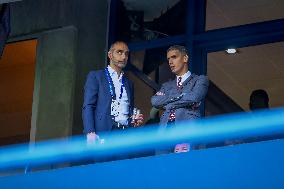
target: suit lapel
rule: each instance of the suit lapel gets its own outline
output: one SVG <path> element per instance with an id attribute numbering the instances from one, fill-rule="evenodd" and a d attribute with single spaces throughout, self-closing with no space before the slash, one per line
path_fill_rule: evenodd
<path id="1" fill-rule="evenodd" d="M 190 81 L 195 75 L 196 74 L 192 74 L 182 83 L 182 87 L 181 88 L 189 82 L 190 82 Z M 171 81 L 170 86 L 174 88 L 177 88 L 177 80 L 175 79 Z"/>
<path id="2" fill-rule="evenodd" d="M 108 91 L 108 95 L 110 99 L 112 98 L 110 93 L 110 89 L 108 80 L 107 76 L 108 77 L 105 72 L 105 70 L 103 71 L 103 75 L 102 79 L 104 84 L 102 85 L 105 86 L 107 91 Z M 112 87 L 114 90 L 114 85 L 112 81 L 113 80 L 110 80 Z M 114 97 L 115 95 L 115 90 L 114 92 Z"/>
<path id="3" fill-rule="evenodd" d="M 189 81 L 190 83 L 190 81 L 195 75 L 196 74 L 191 74 L 182 84 L 182 86 L 186 85 Z"/>
<path id="4" fill-rule="evenodd" d="M 125 83 L 124 84 L 127 95 L 127 96 L 130 102 L 131 97 L 130 99 L 130 88 L 128 79 L 124 76 L 123 75 Z"/>

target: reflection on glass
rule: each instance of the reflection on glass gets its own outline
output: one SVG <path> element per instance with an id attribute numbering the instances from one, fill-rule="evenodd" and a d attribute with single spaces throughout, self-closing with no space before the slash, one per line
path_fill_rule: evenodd
<path id="1" fill-rule="evenodd" d="M 209 53 L 208 56 L 207 72 L 210 80 L 218 89 L 224 93 L 224 95 L 219 95 L 213 100 L 215 104 L 219 104 L 219 109 L 223 105 L 227 112 L 224 113 L 234 112 L 234 108 L 225 103 L 226 98 L 230 98 L 236 105 L 241 107 L 244 111 L 249 111 L 250 97 L 252 92 L 260 89 L 266 91 L 269 97 L 269 103 L 270 107 L 277 107 L 284 106 L 283 100 L 284 92 L 284 68 L 283 64 L 284 56 L 284 42 L 273 43 L 248 47 L 238 49 L 239 53 L 234 54 L 233 56 L 228 54 L 223 51 Z M 213 105 L 210 105 L 205 107 L 208 108 Z"/>
<path id="2" fill-rule="evenodd" d="M 206 15 L 206 30 L 209 30 L 229 27 L 260 22 L 278 19 L 284 18 L 284 1 L 266 0 L 267 1 L 253 0 L 237 0 L 239 1 L 231 0 L 207 0 Z"/>

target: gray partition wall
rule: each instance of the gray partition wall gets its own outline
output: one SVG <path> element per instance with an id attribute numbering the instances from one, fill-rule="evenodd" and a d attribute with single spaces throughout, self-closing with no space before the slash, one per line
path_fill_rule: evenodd
<path id="1" fill-rule="evenodd" d="M 86 76 L 90 70 L 94 70 L 102 68 L 106 65 L 106 50 L 107 38 L 109 1 L 102 1 L 86 0 L 82 1 L 74 0 L 26 0 L 11 2 L 11 33 L 8 42 L 14 42 L 33 39 L 37 40 L 36 68 L 33 101 L 30 140 L 33 141 L 65 137 L 74 134 L 82 134 L 82 129 L 81 109 L 83 98 L 83 88 Z"/>
<path id="2" fill-rule="evenodd" d="M 75 70 L 76 66 L 75 61 L 75 56 L 77 37 L 77 29 L 73 27 L 66 27 L 64 28 L 45 32 L 38 38 L 37 55 L 35 78 L 32 113 L 31 137 L 31 141 L 62 137 L 72 135 L 72 122 L 75 81 Z"/>

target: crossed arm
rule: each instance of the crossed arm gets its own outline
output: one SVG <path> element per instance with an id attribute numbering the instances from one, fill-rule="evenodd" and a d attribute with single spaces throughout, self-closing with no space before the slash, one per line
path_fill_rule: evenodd
<path id="1" fill-rule="evenodd" d="M 157 108 L 161 108 L 162 107 L 166 109 L 175 109 L 184 107 L 193 106 L 200 103 L 205 97 L 208 89 L 209 82 L 207 77 L 205 76 L 197 76 L 200 77 L 196 80 L 194 85 L 192 89 L 184 89 L 182 93 L 180 94 L 172 94 L 167 91 L 166 92 L 166 87 L 163 85 L 161 89 L 152 97 L 151 101 L 153 106 Z"/>

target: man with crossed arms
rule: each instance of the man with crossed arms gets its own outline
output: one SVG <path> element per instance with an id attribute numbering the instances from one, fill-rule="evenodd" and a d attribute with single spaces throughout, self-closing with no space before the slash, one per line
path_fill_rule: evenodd
<path id="1" fill-rule="evenodd" d="M 160 119 L 160 125 L 169 127 L 175 125 L 173 124 L 177 121 L 195 119 L 199 118 L 201 116 L 199 107 L 201 102 L 205 98 L 208 88 L 209 82 L 207 76 L 201 75 L 196 75 L 190 72 L 188 63 L 189 55 L 185 47 L 179 45 L 175 45 L 170 47 L 167 51 L 167 59 L 171 70 L 176 76 L 176 80 L 169 81 L 163 84 L 160 90 L 151 98 L 151 102 L 153 106 L 157 108 L 161 108 L 165 109 L 165 110 Z M 186 143 L 182 144 L 177 144 L 175 147 L 175 152 L 184 152 L 189 151 L 190 147 L 189 144 Z"/>

